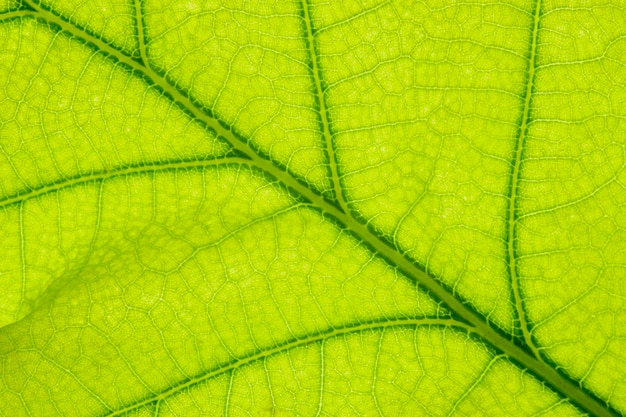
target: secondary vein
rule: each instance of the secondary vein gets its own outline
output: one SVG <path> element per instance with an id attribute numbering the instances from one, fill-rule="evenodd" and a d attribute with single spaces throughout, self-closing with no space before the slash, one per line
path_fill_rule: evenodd
<path id="1" fill-rule="evenodd" d="M 330 167 L 334 193 L 337 201 L 342 210 L 347 213 L 348 211 L 347 203 L 341 187 L 341 182 L 338 167 L 330 124 L 330 119 L 326 102 L 325 92 L 322 83 L 321 70 L 315 42 L 315 33 L 312 19 L 310 13 L 310 8 L 308 0 L 302 0 L 303 19 L 305 24 L 308 47 L 311 60 L 311 69 L 313 78 L 315 83 L 316 93 L 319 104 L 319 109 L 325 145 Z"/>
<path id="2" fill-rule="evenodd" d="M 509 202 L 507 214 L 507 258 L 511 280 L 512 292 L 518 319 L 525 343 L 537 359 L 541 359 L 539 352 L 533 341 L 523 304 L 518 272 L 517 257 L 515 245 L 516 238 L 517 208 L 521 165 L 524 146 L 527 135 L 529 118 L 532 99 L 532 91 L 534 83 L 539 26 L 541 6 L 541 0 L 536 0 L 534 12 L 528 64 L 527 78 L 522 117 L 515 149 L 512 174 L 511 173 Z"/>
<path id="3" fill-rule="evenodd" d="M 250 364 L 277 354 L 315 343 L 322 343 L 330 339 L 351 334 L 372 330 L 383 330 L 387 328 L 395 328 L 425 326 L 443 326 L 464 331 L 471 334 L 474 330 L 465 324 L 452 319 L 424 318 L 417 318 L 411 319 L 399 318 L 382 322 L 363 323 L 342 328 L 332 328 L 314 335 L 305 336 L 299 339 L 294 339 L 284 344 L 264 349 L 222 365 L 212 370 L 175 385 L 140 401 L 117 410 L 113 410 L 104 416 L 109 417 L 118 416 L 165 399 L 202 382 L 239 369 Z"/>
<path id="4" fill-rule="evenodd" d="M 143 19 L 142 7 L 141 0 L 134 0 L 135 12 L 136 28 L 137 32 L 140 57 L 144 66 L 147 67 L 149 66 L 149 62 L 147 54 L 147 50 L 145 40 L 145 31 Z"/>
<path id="5" fill-rule="evenodd" d="M 239 157 L 226 157 L 214 159 L 191 161 L 170 161 L 146 165 L 136 165 L 126 166 L 115 169 L 91 173 L 61 180 L 61 181 L 45 184 L 27 191 L 18 193 L 0 200 L 0 208 L 4 208 L 12 205 L 21 203 L 27 200 L 64 189 L 79 185 L 98 182 L 104 180 L 134 174 L 181 169 L 190 169 L 221 165 L 236 164 L 246 164 L 250 165 L 250 160 Z"/>

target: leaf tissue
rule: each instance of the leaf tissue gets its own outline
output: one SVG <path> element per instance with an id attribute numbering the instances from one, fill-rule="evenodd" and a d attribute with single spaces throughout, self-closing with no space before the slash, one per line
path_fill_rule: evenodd
<path id="1" fill-rule="evenodd" d="M 626 2 L 622 0 L 129 0 L 0 0 L 0 417 L 105 416 L 617 416 L 626 414 Z"/>

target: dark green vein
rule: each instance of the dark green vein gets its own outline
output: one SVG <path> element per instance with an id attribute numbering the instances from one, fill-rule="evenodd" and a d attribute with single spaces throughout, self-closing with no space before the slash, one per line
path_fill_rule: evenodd
<path id="1" fill-rule="evenodd" d="M 48 183 L 31 189 L 25 192 L 18 193 L 0 200 L 0 209 L 31 199 L 47 194 L 79 185 L 98 182 L 103 180 L 140 173 L 181 169 L 198 168 L 212 166 L 233 164 L 245 164 L 250 165 L 250 160 L 239 157 L 228 157 L 216 159 L 191 161 L 171 161 L 160 163 L 127 166 L 116 169 L 108 170 L 86 174 L 60 180 L 60 181 Z"/>
<path id="2" fill-rule="evenodd" d="M 340 328 L 332 329 L 297 339 L 293 339 L 285 343 L 255 352 L 247 356 L 229 362 L 179 384 L 173 386 L 133 404 L 120 409 L 109 412 L 106 417 L 118 416 L 148 405 L 159 402 L 180 392 L 208 380 L 227 373 L 268 357 L 301 347 L 322 342 L 329 339 L 370 330 L 383 330 L 387 328 L 415 327 L 420 326 L 437 326 L 463 330 L 470 334 L 474 330 L 463 323 L 451 319 L 421 318 L 413 319 L 401 318 L 382 322 L 363 323 Z"/>
<path id="3" fill-rule="evenodd" d="M 537 44 L 538 38 L 541 4 L 541 0 L 536 0 L 533 18 L 533 23 L 529 54 L 526 87 L 524 95 L 524 104 L 519 131 L 514 153 L 514 157 L 509 189 L 509 202 L 507 214 L 507 260 L 511 282 L 514 303 L 525 343 L 537 359 L 541 359 L 539 352 L 533 341 L 526 316 L 520 286 L 520 278 L 518 274 L 517 257 L 515 245 L 516 238 L 517 206 L 520 171 L 525 140 L 527 135 L 535 73 Z"/>
<path id="4" fill-rule="evenodd" d="M 69 35 L 85 42 L 107 56 L 125 65 L 131 70 L 162 90 L 179 106 L 226 140 L 236 149 L 251 159 L 248 161 L 278 180 L 310 202 L 332 218 L 342 227 L 349 231 L 388 262 L 396 266 L 406 275 L 429 291 L 431 295 L 444 303 L 454 314 L 474 327 L 474 332 L 500 352 L 504 353 L 514 362 L 536 375 L 574 403 L 591 414 L 599 416 L 615 416 L 614 412 L 607 408 L 604 402 L 583 389 L 570 379 L 544 362 L 540 361 L 493 328 L 484 319 L 461 300 L 456 298 L 448 288 L 396 250 L 367 226 L 354 217 L 348 214 L 302 183 L 279 166 L 256 151 L 249 143 L 239 139 L 229 128 L 217 119 L 208 114 L 187 95 L 173 87 L 167 80 L 149 67 L 144 66 L 103 41 L 27 0 L 26 2 L 37 12 L 23 15 L 38 18 L 52 26 L 58 27 Z"/>
<path id="5" fill-rule="evenodd" d="M 0 14 L 0 21 L 10 20 L 16 18 L 28 16 L 32 16 L 34 11 L 30 10 L 15 10 L 17 11 L 12 11 Z"/>
<path id="6" fill-rule="evenodd" d="M 341 209 L 347 213 L 348 209 L 341 185 L 341 181 L 333 141 L 333 136 L 330 125 L 330 121 L 322 79 L 319 58 L 316 48 L 315 39 L 315 32 L 312 19 L 310 13 L 310 8 L 308 0 L 302 0 L 301 4 L 302 8 L 304 24 L 306 29 L 306 36 L 311 63 L 311 67 L 312 75 L 314 80 L 322 127 L 322 132 L 324 137 L 325 147 L 329 163 L 335 197 Z"/>
<path id="7" fill-rule="evenodd" d="M 135 13 L 136 29 L 137 33 L 140 58 L 144 66 L 148 68 L 149 64 L 145 40 L 145 31 L 143 19 L 142 6 L 141 0 L 134 0 Z"/>

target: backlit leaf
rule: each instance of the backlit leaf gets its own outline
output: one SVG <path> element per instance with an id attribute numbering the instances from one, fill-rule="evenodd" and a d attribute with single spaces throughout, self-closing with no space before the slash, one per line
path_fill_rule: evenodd
<path id="1" fill-rule="evenodd" d="M 457 2 L 398 0 L 84 0 L 4 0 L 0 10 L 0 416 L 515 416 L 624 415 L 626 410 L 626 3 L 622 1 L 527 0 Z"/>

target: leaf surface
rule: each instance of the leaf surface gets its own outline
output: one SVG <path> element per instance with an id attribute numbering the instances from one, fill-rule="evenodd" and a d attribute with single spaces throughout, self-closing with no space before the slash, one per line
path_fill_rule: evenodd
<path id="1" fill-rule="evenodd" d="M 97 2 L 10 0 L 0 4 L 0 416 L 225 416 L 580 415 L 612 416 L 626 414 L 626 53 L 626 5 L 621 1 L 585 3 L 550 0 L 497 2 L 321 1 L 112 0 Z"/>

